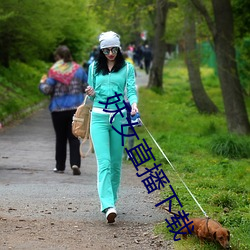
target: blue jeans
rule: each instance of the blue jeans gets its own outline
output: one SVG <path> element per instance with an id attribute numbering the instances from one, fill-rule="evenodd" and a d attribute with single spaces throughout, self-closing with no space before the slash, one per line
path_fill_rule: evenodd
<path id="1" fill-rule="evenodd" d="M 123 118 L 120 114 L 115 115 L 115 119 L 110 125 L 110 115 L 107 113 L 103 114 L 92 112 L 91 115 L 91 121 L 90 132 L 94 147 L 96 157 L 97 161 L 97 187 L 100 200 L 101 204 L 101 211 L 104 212 L 106 208 L 115 207 L 118 197 L 118 190 L 120 185 L 121 173 L 122 158 L 123 150 L 124 146 L 122 146 L 122 136 L 111 127 L 113 126 L 119 131 L 121 131 L 121 124 L 127 124 L 126 113 L 125 113 Z M 122 133 L 127 134 L 127 126 Z"/>

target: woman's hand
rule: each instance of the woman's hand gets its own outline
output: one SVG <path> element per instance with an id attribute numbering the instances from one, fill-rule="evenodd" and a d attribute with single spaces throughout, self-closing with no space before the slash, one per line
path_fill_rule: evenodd
<path id="1" fill-rule="evenodd" d="M 41 84 L 45 83 L 46 79 L 47 81 L 47 76 L 48 75 L 44 74 L 41 79 L 40 82 Z"/>
<path id="2" fill-rule="evenodd" d="M 93 88 L 91 86 L 87 86 L 87 89 L 86 87 L 85 91 L 88 96 L 90 96 L 94 97 L 95 96 L 95 92 Z"/>
<path id="3" fill-rule="evenodd" d="M 135 103 L 134 102 L 131 106 L 131 114 L 132 116 L 136 114 L 138 111 L 137 104 Z"/>

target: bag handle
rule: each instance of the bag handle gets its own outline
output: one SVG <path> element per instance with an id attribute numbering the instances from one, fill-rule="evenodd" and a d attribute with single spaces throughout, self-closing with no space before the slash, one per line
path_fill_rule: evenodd
<path id="1" fill-rule="evenodd" d="M 86 103 L 88 96 L 89 95 L 85 94 L 85 99 L 84 97 L 83 105 L 86 105 Z"/>
<path id="2" fill-rule="evenodd" d="M 94 150 L 92 140 L 91 138 L 88 139 L 84 138 L 80 145 L 79 149 L 81 157 L 83 158 L 87 157 L 87 154 L 88 156 L 90 152 L 94 153 Z M 86 153 L 83 152 L 83 146 L 89 139 L 89 147 Z"/>
<path id="3" fill-rule="evenodd" d="M 86 133 L 84 138 L 82 140 L 80 144 L 79 151 L 82 158 L 88 157 L 87 156 L 90 152 L 90 150 L 93 154 L 94 152 L 92 140 L 90 134 L 90 114 L 88 117 Z M 83 148 L 84 144 L 89 140 L 89 147 L 86 153 L 83 152 Z M 84 99 L 83 105 L 86 105 L 86 101 L 88 97 L 88 95 L 86 95 Z"/>

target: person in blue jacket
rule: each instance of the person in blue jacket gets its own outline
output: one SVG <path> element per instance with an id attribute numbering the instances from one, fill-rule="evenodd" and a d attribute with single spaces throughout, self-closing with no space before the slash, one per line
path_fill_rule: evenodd
<path id="1" fill-rule="evenodd" d="M 122 137 L 112 126 L 121 132 L 121 125 L 128 123 L 126 119 L 126 109 L 123 110 L 123 115 L 118 112 L 112 120 L 113 113 L 109 113 L 104 111 L 108 98 L 114 101 L 105 108 L 112 111 L 124 107 L 124 99 L 125 91 L 128 100 L 131 105 L 131 115 L 138 113 L 137 102 L 137 95 L 135 81 L 135 71 L 133 65 L 125 62 L 124 58 L 121 52 L 120 41 L 120 36 L 113 31 L 103 32 L 99 37 L 100 47 L 100 52 L 98 58 L 90 65 L 88 73 L 88 82 L 89 86 L 86 88 L 86 92 L 93 101 L 93 105 L 91 119 L 90 132 L 94 147 L 97 163 L 98 170 L 97 177 L 97 184 L 98 192 L 101 204 L 101 210 L 106 216 L 108 223 L 114 223 L 117 215 L 115 204 L 118 198 L 118 191 L 120 184 L 123 149 L 122 142 Z M 112 97 L 121 94 L 119 100 Z"/>
<path id="2" fill-rule="evenodd" d="M 56 137 L 56 150 L 55 155 L 56 165 L 53 172 L 60 173 L 64 173 L 66 166 L 67 142 L 69 142 L 70 160 L 70 165 L 73 171 L 73 175 L 80 175 L 81 173 L 80 169 L 81 159 L 79 150 L 80 142 L 72 133 L 72 118 L 78 106 L 83 103 L 85 90 L 87 81 L 87 75 L 83 68 L 80 65 L 73 61 L 70 50 L 67 46 L 62 45 L 57 48 L 54 54 L 56 61 L 49 71 L 47 75 L 41 79 L 39 86 L 40 91 L 45 94 L 51 96 L 49 107 L 51 113 L 52 121 Z"/>

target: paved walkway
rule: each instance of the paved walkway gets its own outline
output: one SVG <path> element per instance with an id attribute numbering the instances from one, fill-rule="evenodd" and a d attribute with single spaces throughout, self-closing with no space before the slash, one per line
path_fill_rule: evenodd
<path id="1" fill-rule="evenodd" d="M 148 80 L 149 76 L 145 74 L 144 70 L 140 70 L 138 67 L 136 70 L 137 77 L 136 75 L 136 82 L 138 86 L 139 87 L 143 87 L 147 86 L 148 82 Z"/>
<path id="2" fill-rule="evenodd" d="M 131 229 L 130 234 L 138 235 L 138 226 L 140 232 L 139 241 L 145 244 L 139 245 L 141 249 L 166 249 L 166 245 L 160 243 L 163 248 L 150 245 L 153 238 L 153 226 L 159 222 L 164 222 L 166 213 L 154 207 L 157 197 L 148 194 L 137 176 L 133 166 L 125 164 L 123 168 L 123 176 L 119 201 L 117 205 L 118 212 L 117 225 L 114 229 L 107 228 L 104 216 L 100 211 L 96 185 L 96 162 L 94 153 L 82 160 L 82 176 L 73 176 L 68 162 L 65 174 L 57 174 L 52 171 L 55 165 L 54 156 L 54 133 L 49 112 L 47 107 L 39 110 L 31 116 L 10 127 L 0 130 L 0 227 L 5 228 L 5 234 L 1 232 L 0 239 L 0 249 L 30 249 L 29 244 L 33 245 L 32 249 L 98 249 L 100 244 L 107 245 L 102 249 L 138 249 L 138 240 L 130 243 L 131 239 L 126 239 L 126 227 Z M 51 225 L 63 223 L 85 223 L 80 238 L 76 236 L 79 243 L 79 248 L 71 245 L 75 242 L 70 236 L 63 248 L 57 241 L 57 248 L 55 246 L 54 239 L 51 234 L 49 240 L 40 241 L 39 237 L 26 236 L 27 228 L 17 227 L 13 224 L 13 220 L 18 218 L 27 221 L 37 229 L 36 231 L 43 232 L 45 226 L 33 225 L 36 222 L 44 223 L 50 220 L 47 230 L 51 230 Z M 120 236 L 107 242 L 102 237 L 108 237 L 110 230 L 114 230 L 117 234 L 124 234 L 124 238 Z M 141 72 L 138 76 L 138 85 L 142 86 L 147 77 Z M 95 240 L 93 233 L 99 235 Z M 150 234 L 144 233 L 150 230 Z M 91 244 L 88 242 L 92 239 Z"/>

